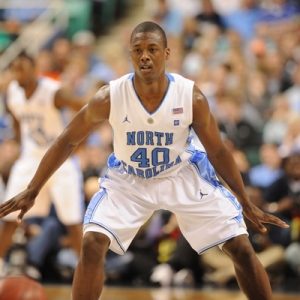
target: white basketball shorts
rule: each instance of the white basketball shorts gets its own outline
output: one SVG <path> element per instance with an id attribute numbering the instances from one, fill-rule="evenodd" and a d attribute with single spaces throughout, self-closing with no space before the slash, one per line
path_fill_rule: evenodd
<path id="1" fill-rule="evenodd" d="M 105 177 L 101 181 L 101 189 L 92 197 L 86 212 L 84 222 L 84 234 L 90 231 L 103 233 L 110 238 L 110 249 L 119 254 L 124 254 L 141 226 L 149 219 L 154 211 L 162 209 L 171 211 L 176 215 L 181 231 L 194 250 L 200 254 L 212 247 L 223 244 L 228 240 L 238 235 L 248 234 L 242 215 L 242 207 L 235 197 L 218 181 L 213 168 L 208 160 L 206 152 L 195 151 L 187 165 L 182 168 L 176 176 L 163 178 L 143 179 L 136 176 L 125 174 L 118 160 L 110 158 L 108 171 Z"/>
<path id="2" fill-rule="evenodd" d="M 83 219 L 84 211 L 83 182 L 81 171 L 75 157 L 72 157 L 65 162 L 52 176 L 42 189 L 36 199 L 34 206 L 25 214 L 24 218 L 33 217 L 45 217 L 49 215 L 51 202 L 54 204 L 58 217 L 63 224 L 68 225 L 73 225 L 82 223 Z M 5 201 L 13 197 L 20 192 L 26 189 L 30 181 L 34 175 L 40 162 L 40 158 L 26 156 L 28 157 L 22 157 L 16 161 L 12 168 L 6 190 L 5 195 Z M 4 219 L 8 221 L 16 220 L 17 217 L 20 211 L 16 211 L 6 216 Z"/>

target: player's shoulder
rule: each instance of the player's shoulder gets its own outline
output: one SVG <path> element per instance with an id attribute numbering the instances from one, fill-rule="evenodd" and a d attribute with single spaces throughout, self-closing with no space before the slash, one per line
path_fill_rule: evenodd
<path id="1" fill-rule="evenodd" d="M 166 75 L 170 81 L 170 82 L 176 84 L 174 85 L 186 86 L 190 87 L 194 85 L 194 81 L 191 80 L 179 74 L 175 73 L 166 73 Z"/>
<path id="2" fill-rule="evenodd" d="M 133 76 L 134 78 L 134 73 L 130 73 L 126 74 L 116 79 L 109 82 L 109 85 L 112 86 L 120 85 L 125 84 L 132 81 Z"/>
<path id="3" fill-rule="evenodd" d="M 12 80 L 8 85 L 7 89 L 10 91 L 11 91 L 15 90 L 19 88 L 19 85 L 17 81 L 16 80 Z"/>

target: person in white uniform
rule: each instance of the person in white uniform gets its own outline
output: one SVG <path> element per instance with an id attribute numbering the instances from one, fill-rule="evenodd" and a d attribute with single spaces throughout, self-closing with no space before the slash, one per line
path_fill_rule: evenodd
<path id="1" fill-rule="evenodd" d="M 37 78 L 33 59 L 22 52 L 15 60 L 11 66 L 15 79 L 9 84 L 7 92 L 7 107 L 13 118 L 16 136 L 21 145 L 21 155 L 12 168 L 6 188 L 4 199 L 6 201 L 26 188 L 44 154 L 66 125 L 61 109 L 68 107 L 78 112 L 86 102 L 82 99 L 75 96 L 65 89 L 60 87 L 60 83 L 48 78 Z M 66 162 L 47 183 L 39 193 L 36 204 L 25 217 L 45 217 L 49 215 L 51 202 L 54 203 L 58 217 L 62 223 L 66 225 L 69 231 L 74 250 L 79 254 L 81 248 L 82 232 L 82 223 L 84 212 L 84 204 L 82 187 L 83 183 L 81 171 L 75 158 L 69 158 Z M 0 230 L 0 265 L 3 264 L 3 260 L 11 244 L 12 236 L 16 228 L 17 211 L 6 216 Z"/>
<path id="2" fill-rule="evenodd" d="M 20 210 L 19 221 L 34 204 L 36 197 L 44 184 L 64 162 L 80 142 L 103 121 L 108 119 L 114 131 L 114 153 L 109 157 L 107 174 L 100 181 L 100 189 L 92 198 L 85 214 L 83 240 L 80 258 L 74 276 L 72 291 L 72 300 L 99 300 L 103 287 L 105 254 L 109 248 L 121 255 L 125 252 L 139 229 L 149 218 L 155 210 L 164 209 L 170 210 L 176 215 L 181 231 L 191 245 L 199 254 L 216 245 L 220 245 L 223 251 L 232 259 L 241 289 L 250 300 L 272 300 L 272 292 L 266 272 L 257 258 L 249 241 L 243 218 L 243 214 L 262 231 L 267 231 L 263 223 L 270 223 L 283 227 L 289 227 L 283 221 L 262 211 L 252 204 L 247 195 L 239 172 L 230 153 L 222 141 L 216 122 L 209 110 L 207 99 L 193 82 L 178 75 L 165 73 L 165 61 L 169 58 L 170 54 L 165 33 L 161 27 L 152 22 L 143 22 L 133 30 L 130 41 L 130 56 L 135 73 L 126 75 L 101 88 L 90 101 L 74 118 L 46 153 L 27 189 L 17 195 L 0 207 L 0 218 L 15 210 Z M 194 129 L 206 151 L 199 150 L 191 143 L 190 127 Z M 215 175 L 217 171 L 236 196 L 223 186 Z"/>

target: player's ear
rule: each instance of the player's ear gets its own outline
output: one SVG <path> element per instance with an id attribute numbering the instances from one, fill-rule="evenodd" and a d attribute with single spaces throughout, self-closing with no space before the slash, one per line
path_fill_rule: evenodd
<path id="1" fill-rule="evenodd" d="M 170 56 L 170 48 L 165 48 L 165 59 L 168 60 Z"/>

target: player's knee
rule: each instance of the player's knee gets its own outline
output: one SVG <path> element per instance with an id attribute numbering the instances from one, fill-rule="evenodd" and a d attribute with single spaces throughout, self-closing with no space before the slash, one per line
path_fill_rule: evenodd
<path id="1" fill-rule="evenodd" d="M 86 256 L 87 258 L 94 259 L 92 258 L 103 260 L 108 249 L 110 241 L 108 237 L 105 235 L 101 233 L 97 232 L 88 232 L 84 235 L 82 245 L 82 256 Z"/>
<path id="2" fill-rule="evenodd" d="M 234 238 L 225 243 L 223 247 L 224 252 L 225 252 L 235 261 L 240 261 L 249 260 L 256 255 L 251 244 L 247 236 L 246 235 L 242 235 Z"/>

